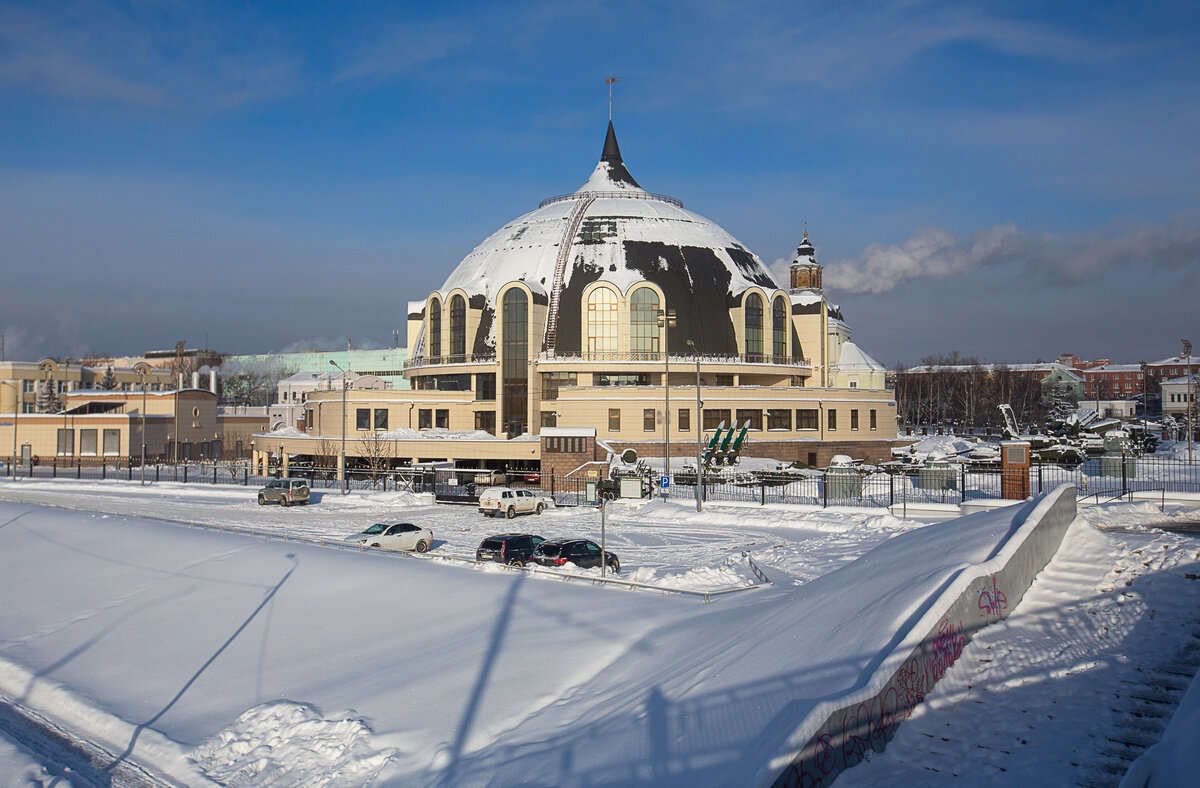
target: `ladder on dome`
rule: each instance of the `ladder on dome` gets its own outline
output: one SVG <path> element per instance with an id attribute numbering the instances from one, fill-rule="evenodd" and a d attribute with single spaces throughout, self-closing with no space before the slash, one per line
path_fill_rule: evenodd
<path id="1" fill-rule="evenodd" d="M 573 242 L 586 211 L 595 200 L 594 195 L 578 200 L 570 215 L 565 232 L 560 243 L 550 296 L 549 311 L 543 350 L 553 354 L 556 344 L 556 333 L 560 296 L 564 281 L 567 265 L 570 259 Z"/>

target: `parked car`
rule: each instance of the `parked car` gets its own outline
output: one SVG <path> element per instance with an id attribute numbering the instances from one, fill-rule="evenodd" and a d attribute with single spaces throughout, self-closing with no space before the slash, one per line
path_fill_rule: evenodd
<path id="1" fill-rule="evenodd" d="M 411 523 L 376 523 L 361 533 L 348 538 L 346 542 L 350 544 L 388 550 L 426 552 L 431 548 L 434 542 L 433 530 Z"/>
<path id="2" fill-rule="evenodd" d="M 600 546 L 590 540 L 574 539 L 544 541 L 534 549 L 531 561 L 544 566 L 563 566 L 570 563 L 582 568 L 600 567 L 602 552 Z M 620 563 L 616 555 L 606 550 L 604 554 L 608 568 L 614 573 L 619 572 Z"/>
<path id="3" fill-rule="evenodd" d="M 277 502 L 282 506 L 287 506 L 295 504 L 308 505 L 310 497 L 310 492 L 307 481 L 303 479 L 277 479 L 270 482 L 258 492 L 258 504 L 263 505 L 272 502 Z"/>
<path id="4" fill-rule="evenodd" d="M 481 542 L 476 552 L 476 560 L 504 563 L 516 566 L 523 566 L 529 562 L 536 547 L 546 541 L 541 536 L 523 533 L 507 533 L 488 537 Z"/>
<path id="5" fill-rule="evenodd" d="M 504 487 L 489 487 L 483 491 L 479 499 L 478 509 L 480 513 L 497 517 L 506 517 L 510 519 L 519 514 L 533 513 L 541 514 L 546 505 L 545 500 L 527 490 Z"/>

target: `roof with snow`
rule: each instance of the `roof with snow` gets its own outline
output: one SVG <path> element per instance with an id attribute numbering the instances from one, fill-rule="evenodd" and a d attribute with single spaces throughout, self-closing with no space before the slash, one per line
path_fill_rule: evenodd
<path id="1" fill-rule="evenodd" d="M 855 343 L 848 341 L 842 344 L 841 352 L 837 366 L 842 371 L 873 371 L 884 370 L 885 367 L 859 348 Z"/>
<path id="2" fill-rule="evenodd" d="M 668 304 L 677 309 L 679 331 L 671 334 L 672 345 L 692 336 L 705 352 L 737 353 L 735 334 L 728 310 L 739 305 L 746 290 L 757 285 L 769 293 L 780 288 L 762 261 L 716 223 L 683 208 L 678 199 L 645 191 L 625 168 L 611 121 L 599 162 L 586 182 L 576 192 L 546 200 L 536 209 L 503 226 L 463 259 L 438 291 L 444 299 L 456 288 L 464 290 L 471 306 L 490 314 L 491 333 L 478 337 L 473 353 L 494 351 L 496 296 L 502 286 L 521 279 L 533 290 L 535 302 L 544 303 L 560 290 L 556 350 L 567 353 L 580 351 L 581 299 L 584 288 L 595 281 L 608 282 L 624 293 L 636 282 L 647 281 L 660 286 Z"/>

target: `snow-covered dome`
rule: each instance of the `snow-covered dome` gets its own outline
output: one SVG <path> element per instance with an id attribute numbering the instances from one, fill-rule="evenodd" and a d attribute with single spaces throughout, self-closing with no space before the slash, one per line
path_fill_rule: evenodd
<path id="1" fill-rule="evenodd" d="M 496 295 L 505 284 L 520 280 L 529 286 L 535 303 L 548 303 L 546 346 L 561 352 L 579 351 L 583 292 L 593 282 L 608 282 L 624 296 L 636 282 L 649 282 L 661 290 L 667 307 L 677 310 L 679 331 L 671 335 L 671 345 L 691 337 L 707 353 L 737 353 L 737 342 L 729 310 L 740 305 L 745 290 L 760 287 L 768 296 L 780 288 L 760 259 L 714 222 L 685 209 L 678 199 L 644 191 L 625 168 L 611 121 L 600 161 L 587 181 L 576 192 L 546 200 L 536 209 L 516 219 L 487 238 L 460 262 L 437 293 L 445 300 L 454 289 L 464 291 L 472 307 L 496 315 Z"/>

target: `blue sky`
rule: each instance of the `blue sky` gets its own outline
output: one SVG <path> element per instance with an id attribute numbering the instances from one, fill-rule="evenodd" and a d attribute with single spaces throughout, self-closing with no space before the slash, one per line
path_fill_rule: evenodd
<path id="1" fill-rule="evenodd" d="M 0 319 L 9 358 L 139 352 L 186 342 L 234 353 L 301 347 L 384 346 L 404 323 L 405 305 L 438 286 L 466 253 L 500 225 L 585 181 L 600 153 L 608 113 L 604 77 L 616 74 L 615 121 L 626 164 L 644 188 L 673 195 L 732 233 L 770 265 L 787 259 L 807 226 L 823 260 L 830 297 L 841 304 L 861 346 L 887 365 L 953 349 L 989 361 L 1028 361 L 1064 353 L 1150 361 L 1178 352 L 1180 336 L 1200 341 L 1196 306 L 1200 288 L 1200 7 L 1193 3 L 465 3 L 0 3 Z"/>

